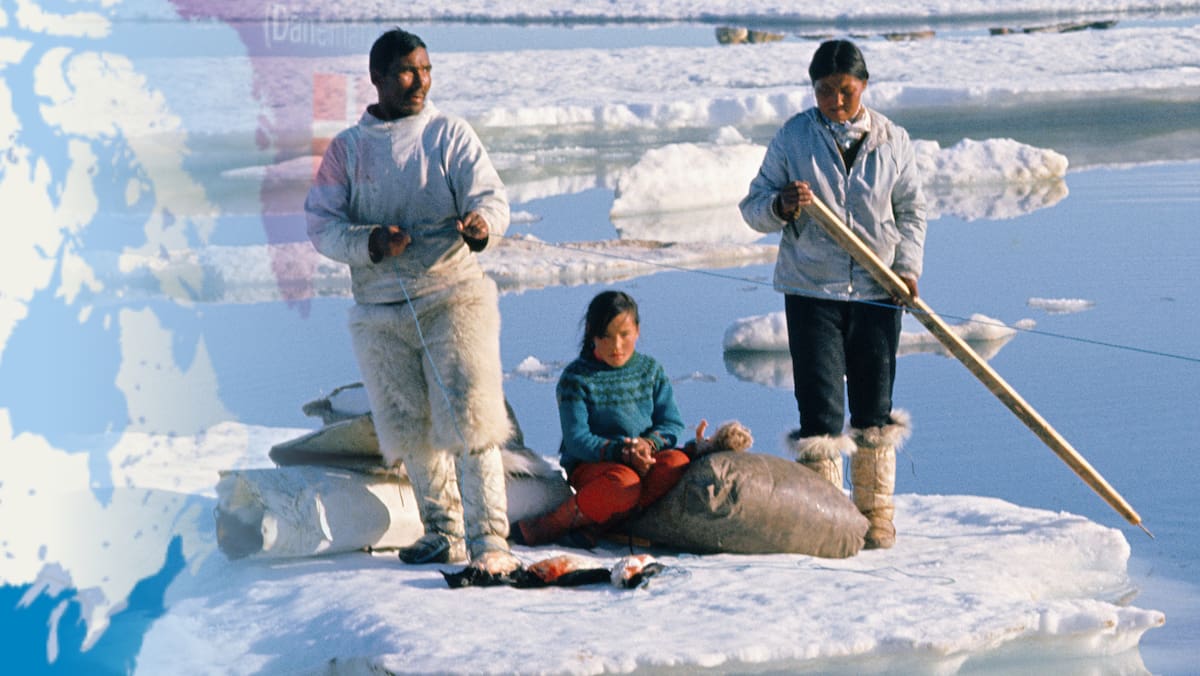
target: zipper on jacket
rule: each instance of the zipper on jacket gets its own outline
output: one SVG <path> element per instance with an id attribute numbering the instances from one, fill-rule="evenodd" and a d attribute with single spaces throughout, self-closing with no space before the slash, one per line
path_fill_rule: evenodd
<path id="1" fill-rule="evenodd" d="M 848 165 L 829 128 L 822 120 L 827 144 L 832 150 L 835 157 L 843 171 L 842 189 L 846 204 L 843 208 L 843 219 L 847 226 L 852 229 L 853 223 L 849 206 L 849 197 L 851 182 L 851 174 L 853 170 L 853 165 Z M 846 252 L 848 257 L 847 280 L 846 293 L 852 296 L 854 292 L 853 273 L 855 263 L 853 257 Z M 857 154 L 856 155 L 854 164 L 859 164 Z M 865 138 L 860 144 L 859 152 L 861 147 L 865 142 Z"/>

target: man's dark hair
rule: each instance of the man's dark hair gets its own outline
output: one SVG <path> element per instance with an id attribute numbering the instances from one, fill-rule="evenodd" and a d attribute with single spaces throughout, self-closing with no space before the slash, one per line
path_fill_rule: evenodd
<path id="1" fill-rule="evenodd" d="M 816 82 L 830 75 L 837 74 L 848 74 L 866 82 L 869 76 L 864 57 L 858 47 L 853 43 L 847 40 L 829 40 L 821 44 L 813 55 L 809 68 L 809 75 L 812 82 Z"/>
<path id="2" fill-rule="evenodd" d="M 427 48 L 421 38 L 414 34 L 399 28 L 394 28 L 382 34 L 372 45 L 369 55 L 369 70 L 374 73 L 385 74 L 395 59 L 406 56 L 419 48 Z"/>

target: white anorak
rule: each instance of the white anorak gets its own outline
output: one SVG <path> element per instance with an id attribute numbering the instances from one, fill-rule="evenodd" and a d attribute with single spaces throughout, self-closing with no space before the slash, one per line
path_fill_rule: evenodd
<path id="1" fill-rule="evenodd" d="M 870 110 L 870 130 L 864 139 L 849 172 L 818 109 L 811 108 L 790 118 L 772 139 L 759 172 L 740 206 L 745 222 L 754 230 L 766 233 L 783 231 L 774 276 L 775 289 L 784 293 L 843 300 L 885 299 L 890 295 L 805 212 L 790 224 L 775 213 L 772 204 L 783 186 L 793 181 L 808 181 L 814 195 L 840 216 L 876 255 L 898 275 L 920 278 L 926 229 L 925 206 L 913 148 L 906 131 L 877 112 Z"/>
<path id="2" fill-rule="evenodd" d="M 485 218 L 491 235 L 500 236 L 508 229 L 510 215 L 505 189 L 475 131 L 462 118 L 442 113 L 427 100 L 421 113 L 386 122 L 365 111 L 358 123 L 338 134 L 329 144 L 305 204 L 309 237 L 321 254 L 350 266 L 353 298 L 359 303 L 375 304 L 399 302 L 444 290 L 468 279 L 479 279 L 484 273 L 457 230 L 457 221 L 473 210 Z M 371 261 L 367 244 L 372 230 L 383 225 L 400 225 L 413 239 L 403 254 L 375 263 Z"/>
<path id="3" fill-rule="evenodd" d="M 335 136 L 326 152 L 305 204 L 310 239 L 321 254 L 349 265 L 354 299 L 349 315 L 350 332 L 384 458 L 392 465 L 402 463 L 409 477 L 426 534 L 417 543 L 451 562 L 469 555 L 474 560 L 490 552 L 508 553 L 508 529 L 504 471 L 498 448 L 512 435 L 504 401 L 499 343 L 500 319 L 495 282 L 486 276 L 457 229 L 457 222 L 474 210 L 489 224 L 489 243 L 508 229 L 509 211 L 505 190 L 478 137 L 463 119 L 442 114 L 427 100 L 421 113 L 385 122 L 366 111 L 357 124 Z M 397 224 L 412 237 L 402 254 L 372 262 L 368 243 L 374 229 Z"/>

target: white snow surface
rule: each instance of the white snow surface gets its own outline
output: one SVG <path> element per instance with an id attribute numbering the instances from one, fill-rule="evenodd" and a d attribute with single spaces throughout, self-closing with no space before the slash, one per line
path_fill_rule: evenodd
<path id="1" fill-rule="evenodd" d="M 775 126 L 814 103 L 805 70 L 819 39 L 798 40 L 754 45 L 689 47 L 649 46 L 473 52 L 455 51 L 454 44 L 430 46 L 436 73 L 431 96 L 442 109 L 466 117 L 492 145 L 507 135 L 534 134 L 548 129 L 572 139 L 636 131 L 764 125 Z M 1051 105 L 1058 101 L 1118 95 L 1136 100 L 1149 97 L 1194 98 L 1200 83 L 1200 28 L 1128 26 L 1117 30 L 1088 30 L 1056 34 L 975 35 L 924 41 L 860 40 L 872 76 L 863 101 L 881 111 L 979 108 L 999 109 Z M 343 119 L 295 120 L 313 128 L 278 131 L 283 142 L 288 131 L 330 136 L 356 120 L 375 95 L 366 72 L 365 56 L 283 56 L 270 53 L 249 59 L 255 67 L 272 76 L 256 84 L 259 97 L 278 102 L 294 100 L 297 92 L 315 92 L 318 104 L 332 97 L 345 101 Z M 181 88 L 208 87 L 215 72 L 224 75 L 227 84 L 212 92 L 211 105 L 188 115 L 190 134 L 253 133 L 260 122 L 245 57 L 140 58 L 137 67 L 157 81 L 172 80 Z M 345 87 L 313 86 L 313 73 L 346 76 Z M 141 134 L 160 134 L 158 126 L 144 125 Z"/>
<path id="2" fill-rule="evenodd" d="M 1064 3 L 1051 0 L 932 0 L 868 3 L 846 0 L 801 4 L 785 7 L 775 0 L 529 0 L 518 3 L 499 3 L 492 0 L 413 0 L 399 5 L 381 0 L 346 1 L 292 0 L 279 8 L 293 15 L 326 19 L 374 19 L 421 20 L 564 21 L 729 20 L 792 23 L 796 22 L 841 20 L 928 21 L 932 17 L 984 18 L 1005 17 L 1052 18 L 1062 16 L 1096 15 L 1108 17 L 1130 13 L 1195 8 L 1198 4 L 1185 0 L 1170 1 L 1156 0 L 1072 0 Z M 213 17 L 258 20 L 263 18 L 262 9 L 236 0 L 207 0 L 203 6 Z M 170 10 L 157 0 L 135 0 L 119 4 L 119 15 L 134 17 L 164 15 Z"/>
<path id="3" fill-rule="evenodd" d="M 151 627 L 138 660 L 138 673 L 366 673 L 373 667 L 404 673 L 602 673 L 642 669 L 714 667 L 723 670 L 857 670 L 873 664 L 940 674 L 1013 654 L 1032 660 L 1068 656 L 1112 656 L 1106 665 L 1140 666 L 1134 647 L 1144 632 L 1165 622 L 1162 613 L 1127 605 L 1134 592 L 1126 568 L 1131 549 L 1122 533 L 1071 514 L 1024 508 L 996 499 L 964 496 L 897 496 L 898 545 L 838 561 L 799 555 L 681 555 L 651 550 L 668 569 L 637 590 L 604 586 L 527 590 L 507 588 L 448 589 L 439 572 L 458 570 L 459 565 L 404 566 L 388 553 L 354 553 L 294 560 L 230 562 L 214 548 L 212 523 L 201 517 L 212 497 L 211 478 L 216 467 L 268 466 L 261 444 L 289 432 L 225 423 L 201 436 L 159 440 L 149 458 L 132 458 L 122 473 L 134 495 L 180 491 L 204 498 L 175 502 L 189 548 L 189 566 L 168 589 L 165 614 Z M 514 549 L 525 563 L 568 552 L 610 567 L 627 550 L 611 543 L 591 552 L 551 547 Z M 142 518 L 164 520 L 156 501 Z M 161 543 L 133 540 L 123 546 L 152 548 Z"/>

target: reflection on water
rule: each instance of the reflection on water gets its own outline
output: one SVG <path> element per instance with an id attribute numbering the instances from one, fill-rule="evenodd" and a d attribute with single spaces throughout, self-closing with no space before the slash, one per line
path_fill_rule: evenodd
<path id="1" fill-rule="evenodd" d="M 761 239 L 762 235 L 746 227 L 739 210 L 735 205 L 691 211 L 675 211 L 615 218 L 613 223 L 621 239 L 665 241 L 712 242 L 732 242 L 749 243 Z"/>
<path id="2" fill-rule="evenodd" d="M 792 390 L 794 383 L 791 358 L 787 351 L 724 350 L 724 360 L 726 371 L 740 380 L 770 387 Z M 903 340 L 897 354 L 901 357 L 918 354 L 935 354 L 949 358 L 954 358 L 948 350 L 929 334 L 919 335 L 906 334 L 907 340 Z M 1000 338 L 984 339 L 965 339 L 966 343 L 985 361 L 991 361 L 1016 334 L 1014 332 Z"/>
<path id="3" fill-rule="evenodd" d="M 928 216 L 931 220 L 946 216 L 954 216 L 964 220 L 991 219 L 996 220 L 1012 218 L 1041 209 L 1053 206 L 1068 195 L 1067 181 L 1055 179 L 1032 183 L 976 186 L 968 187 L 959 186 L 953 189 L 930 189 L 926 191 Z"/>
<path id="4" fill-rule="evenodd" d="M 723 354 L 726 371 L 740 380 L 775 388 L 792 389 L 794 382 L 790 355 L 786 352 L 771 352 L 726 350 Z"/>

